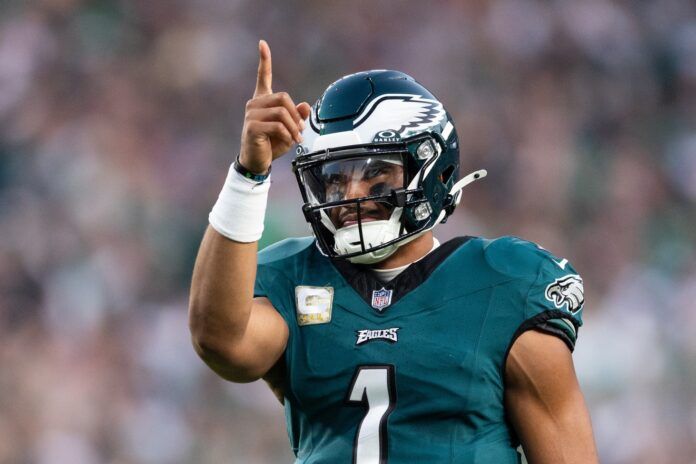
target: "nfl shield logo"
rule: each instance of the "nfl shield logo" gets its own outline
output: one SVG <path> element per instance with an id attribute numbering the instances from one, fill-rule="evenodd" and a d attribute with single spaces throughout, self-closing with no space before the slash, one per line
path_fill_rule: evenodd
<path id="1" fill-rule="evenodd" d="M 390 288 L 389 290 L 382 288 L 383 289 L 373 291 L 372 298 L 372 307 L 380 311 L 387 307 L 391 304 L 392 294 L 393 292 Z"/>

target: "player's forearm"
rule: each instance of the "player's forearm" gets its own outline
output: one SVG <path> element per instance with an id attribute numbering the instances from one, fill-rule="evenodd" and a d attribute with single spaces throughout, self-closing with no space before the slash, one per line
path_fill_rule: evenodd
<path id="1" fill-rule="evenodd" d="M 189 305 L 189 322 L 193 342 L 199 354 L 203 357 L 212 355 L 233 357 L 235 344 L 242 339 L 248 326 L 253 300 L 253 289 L 256 269 L 257 242 L 245 243 L 236 242 L 221 235 L 209 226 L 206 231 L 194 266 Z"/>
<path id="2" fill-rule="evenodd" d="M 589 416 L 580 393 L 571 406 L 562 411 L 550 411 L 530 405 L 524 419 L 518 417 L 514 422 L 523 426 L 517 428 L 527 460 L 529 464 L 598 464 L 598 459 Z"/>

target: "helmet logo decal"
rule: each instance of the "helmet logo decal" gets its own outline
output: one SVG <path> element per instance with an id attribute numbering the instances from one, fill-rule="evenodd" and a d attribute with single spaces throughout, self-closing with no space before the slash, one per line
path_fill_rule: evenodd
<path id="1" fill-rule="evenodd" d="M 354 122 L 354 129 L 364 125 L 360 130 L 364 133 L 395 132 L 402 138 L 427 130 L 441 123 L 446 117 L 446 113 L 442 104 L 437 100 L 425 98 L 419 95 L 405 94 L 385 94 L 370 102 L 365 108 L 362 114 L 357 117 Z M 397 128 L 391 131 L 383 131 L 384 126 Z"/>

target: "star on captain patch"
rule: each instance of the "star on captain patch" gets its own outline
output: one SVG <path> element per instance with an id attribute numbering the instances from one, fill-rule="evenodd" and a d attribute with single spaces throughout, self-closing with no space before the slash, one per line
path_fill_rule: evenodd
<path id="1" fill-rule="evenodd" d="M 382 289 L 378 290 L 374 290 L 372 294 L 372 299 L 371 306 L 375 309 L 381 312 L 383 310 L 391 304 L 392 298 L 393 290 L 390 289 L 388 290 L 383 287 Z"/>
<path id="2" fill-rule="evenodd" d="M 324 324 L 331 321 L 333 293 L 333 287 L 296 286 L 296 313 L 299 326 L 318 324 Z"/>

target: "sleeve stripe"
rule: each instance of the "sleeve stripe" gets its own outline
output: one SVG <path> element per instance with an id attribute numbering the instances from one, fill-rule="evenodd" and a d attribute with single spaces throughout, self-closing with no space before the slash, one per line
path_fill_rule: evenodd
<path id="1" fill-rule="evenodd" d="M 577 332 L 575 326 L 566 318 L 561 318 L 560 320 L 564 322 L 569 328 L 572 332 L 573 333 L 573 337 L 577 337 Z"/>

